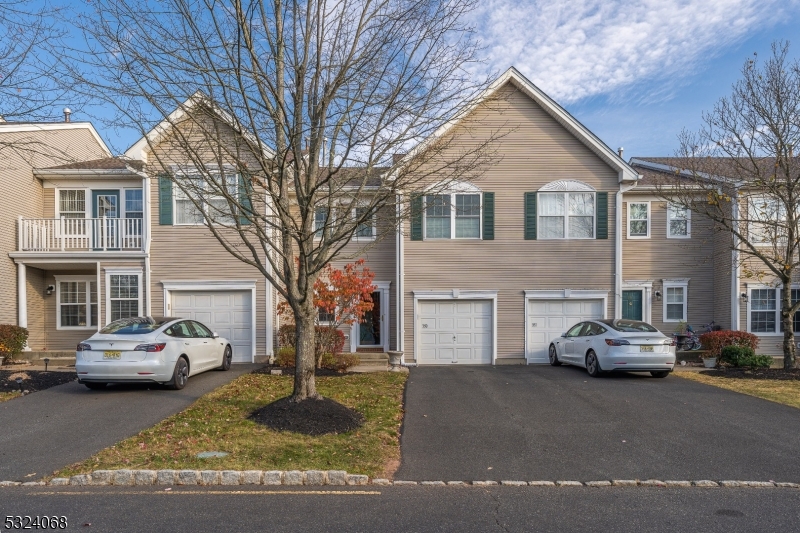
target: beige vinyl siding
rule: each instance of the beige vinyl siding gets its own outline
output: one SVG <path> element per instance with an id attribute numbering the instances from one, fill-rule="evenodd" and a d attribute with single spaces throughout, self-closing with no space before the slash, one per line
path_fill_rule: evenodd
<path id="1" fill-rule="evenodd" d="M 53 294 L 45 297 L 44 317 L 45 339 L 45 346 L 41 349 L 48 350 L 74 350 L 78 343 L 88 338 L 96 332 L 96 328 L 90 328 L 78 330 L 57 330 L 57 318 L 58 308 L 56 291 Z M 61 270 L 45 272 L 45 285 L 56 285 L 56 275 L 77 275 L 84 276 L 91 280 L 96 280 L 96 273 L 94 265 L 88 265 L 86 270 Z M 97 293 L 101 304 L 101 311 L 99 317 L 102 325 L 104 317 L 102 313 L 103 308 L 102 303 L 104 293 Z"/>
<path id="2" fill-rule="evenodd" d="M 43 218 L 54 218 L 56 212 L 55 189 L 49 188 L 45 188 L 43 191 Z"/>
<path id="3" fill-rule="evenodd" d="M 625 281 L 652 281 L 652 297 L 651 318 L 652 325 L 667 335 L 671 335 L 677 326 L 677 322 L 663 322 L 663 309 L 666 293 L 662 279 L 689 278 L 687 306 L 687 322 L 697 330 L 703 325 L 715 320 L 715 258 L 712 243 L 713 234 L 711 221 L 692 212 L 691 217 L 691 239 L 667 238 L 667 203 L 654 197 L 629 193 L 624 195 L 623 204 L 623 264 L 623 291 Z M 628 204 L 650 202 L 650 238 L 628 238 Z M 662 292 L 662 301 L 657 301 L 655 291 Z"/>
<path id="4" fill-rule="evenodd" d="M 151 254 L 151 270 L 152 311 L 155 316 L 164 313 L 164 292 L 162 281 L 224 281 L 243 280 L 256 281 L 256 299 L 253 310 L 256 317 L 256 344 L 253 351 L 257 356 L 265 356 L 273 351 L 266 346 L 266 313 L 271 311 L 266 310 L 266 280 L 259 270 L 240 261 L 227 252 L 206 226 L 170 225 L 159 225 L 159 189 L 157 176 L 162 170 L 161 164 L 168 169 L 173 165 L 187 165 L 191 163 L 180 143 L 167 138 L 155 147 L 155 153 L 148 156 L 148 174 L 153 177 L 150 189 L 150 200 L 152 225 Z M 209 164 L 213 164 L 211 149 L 205 150 L 201 147 L 208 144 L 200 128 L 184 123 L 178 126 L 189 141 L 198 147 L 198 151 L 209 153 Z M 222 139 L 234 137 L 229 127 L 220 124 Z M 251 254 L 245 247 L 239 246 L 244 254 Z M 250 168 L 257 168 L 257 164 L 252 159 Z M 248 160 L 245 154 L 241 154 L 243 160 Z"/>
<path id="5" fill-rule="evenodd" d="M 467 143 L 499 132 L 506 135 L 495 145 L 500 159 L 474 184 L 484 191 L 495 193 L 495 240 L 461 240 L 409 241 L 409 224 L 405 222 L 405 330 L 404 349 L 407 360 L 414 360 L 414 306 L 413 291 L 432 290 L 497 290 L 497 350 L 498 364 L 505 358 L 524 363 L 525 309 L 524 290 L 561 289 L 583 289 L 608 291 L 608 316 L 613 317 L 615 207 L 614 194 L 618 187 L 618 174 L 534 102 L 510 84 L 499 91 L 501 98 L 488 106 L 480 106 L 469 119 L 469 132 L 463 137 Z M 609 240 L 524 240 L 524 193 L 536 191 L 546 184 L 561 179 L 579 180 L 609 194 L 608 225 Z M 456 130 L 455 136 L 465 132 Z"/>
<path id="6" fill-rule="evenodd" d="M 26 267 L 27 289 L 28 332 L 29 330 L 28 346 L 34 350 L 42 350 L 46 344 L 46 331 L 45 329 L 47 318 L 45 310 L 45 298 L 55 298 L 54 294 L 49 296 L 45 295 L 47 285 L 45 284 L 46 275 L 45 271 L 36 268 Z"/>
<path id="7" fill-rule="evenodd" d="M 85 126 L 75 122 L 74 129 L 28 132 L 8 132 L 0 123 L 0 211 L 0 324 L 18 324 L 16 266 L 8 254 L 17 249 L 17 220 L 20 215 L 33 218 L 45 216 L 42 183 L 32 173 L 32 168 L 43 168 L 83 160 L 90 160 L 108 156 Z"/>

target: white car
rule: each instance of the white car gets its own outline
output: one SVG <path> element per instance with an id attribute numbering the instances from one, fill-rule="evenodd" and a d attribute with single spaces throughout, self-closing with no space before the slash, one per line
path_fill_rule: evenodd
<path id="1" fill-rule="evenodd" d="M 559 338 L 554 340 L 549 347 L 549 360 L 551 365 L 556 366 L 566 363 L 584 367 L 592 377 L 597 377 L 606 372 L 625 371 L 650 372 L 653 377 L 664 378 L 674 369 L 676 358 L 676 347 L 673 340 L 645 322 L 623 319 L 593 320 L 581 322 L 571 328 Z"/>
<path id="2" fill-rule="evenodd" d="M 226 339 L 218 336 L 201 323 L 191 320 L 167 317 L 140 317 L 114 321 L 88 339 L 78 344 L 76 354 L 76 369 L 79 382 L 91 389 L 100 389 L 112 382 L 154 382 L 167 385 L 173 389 L 181 389 L 186 385 L 188 377 L 215 368 L 229 371 L 232 360 L 232 348 Z"/>

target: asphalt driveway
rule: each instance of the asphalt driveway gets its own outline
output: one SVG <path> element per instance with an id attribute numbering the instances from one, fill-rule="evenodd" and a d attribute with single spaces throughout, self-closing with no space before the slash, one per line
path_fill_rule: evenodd
<path id="1" fill-rule="evenodd" d="M 596 379 L 590 378 L 582 368 L 536 366 L 462 367 L 427 367 L 411 369 L 406 391 L 405 415 L 401 439 L 402 461 L 395 479 L 418 480 L 602 480 L 606 479 L 717 480 L 766 480 L 800 482 L 800 410 L 671 376 L 658 380 L 645 375 L 618 375 Z"/>
<path id="2" fill-rule="evenodd" d="M 84 386 L 74 382 L 44 390 L 22 398 L 0 403 L 0 480 L 32 481 L 70 464 L 87 458 L 99 451 L 137 433 L 186 408 L 203 395 L 262 365 L 236 364 L 227 372 L 209 371 L 190 378 L 185 388 L 179 391 L 168 390 L 163 387 L 135 384 L 110 386 L 101 391 L 91 391 Z"/>

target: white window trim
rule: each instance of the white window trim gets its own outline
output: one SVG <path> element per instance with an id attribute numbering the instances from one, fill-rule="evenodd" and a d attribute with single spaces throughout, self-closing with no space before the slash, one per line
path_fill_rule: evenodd
<path id="1" fill-rule="evenodd" d="M 139 268 L 119 267 L 104 267 L 105 277 L 105 289 L 104 293 L 105 313 L 105 323 L 108 324 L 111 322 L 111 302 L 110 277 L 113 275 L 136 275 L 138 283 L 138 305 L 137 316 L 142 316 L 143 312 L 143 299 L 144 297 L 142 288 L 143 284 L 143 269 Z"/>
<path id="2" fill-rule="evenodd" d="M 769 240 L 763 241 L 755 240 L 756 233 L 752 232 L 753 225 L 761 224 L 759 222 L 751 219 L 751 215 L 750 208 L 752 204 L 758 201 L 766 201 L 770 196 L 765 195 L 752 195 L 747 198 L 747 203 L 745 207 L 745 211 L 747 214 L 748 226 L 747 230 L 748 238 L 753 245 L 758 247 L 763 246 L 771 246 L 775 243 Z M 777 209 L 782 210 L 784 207 L 779 204 Z M 781 221 L 781 218 L 777 217 L 775 219 L 776 222 Z M 785 216 L 783 218 L 785 221 Z"/>
<path id="3" fill-rule="evenodd" d="M 650 239 L 651 235 L 652 218 L 651 213 L 651 201 L 628 201 L 626 207 L 626 213 L 627 239 Z M 631 221 L 630 214 L 631 210 L 630 205 L 647 204 L 647 235 L 631 235 Z"/>
<path id="4" fill-rule="evenodd" d="M 540 189 L 536 195 L 537 205 L 536 225 L 537 229 L 537 240 L 592 240 L 596 239 L 597 222 L 597 193 L 594 189 L 588 190 L 569 190 L 565 191 L 557 190 L 548 190 Z M 591 237 L 569 237 L 569 201 L 568 194 L 592 194 L 594 197 L 593 232 Z M 542 237 L 540 233 L 541 224 L 538 222 L 542 217 L 548 215 L 541 215 L 540 201 L 543 194 L 552 195 L 557 194 L 561 194 L 565 195 L 565 214 L 561 215 L 564 219 L 564 237 Z"/>
<path id="5" fill-rule="evenodd" d="M 462 240 L 471 241 L 482 240 L 483 236 L 483 192 L 479 190 L 463 189 L 465 190 L 453 190 L 451 189 L 446 191 L 426 193 L 423 196 L 423 225 L 422 229 L 423 235 L 423 240 L 439 241 L 454 240 Z M 455 195 L 473 195 L 475 194 L 479 195 L 479 235 L 476 237 L 456 237 L 456 210 Z M 444 196 L 450 196 L 450 238 L 431 238 L 427 237 L 427 195 Z"/>
<path id="6" fill-rule="evenodd" d="M 688 285 L 691 278 L 680 278 L 676 279 L 662 279 L 662 301 L 663 305 L 662 312 L 662 322 L 667 323 L 678 323 L 682 321 L 688 322 Z M 667 319 L 667 306 L 668 302 L 667 293 L 667 288 L 683 288 L 683 319 Z"/>
<path id="7" fill-rule="evenodd" d="M 760 337 L 783 337 L 784 333 L 780 329 L 781 318 L 780 314 L 781 310 L 781 302 L 783 287 L 780 285 L 758 284 L 746 283 L 747 300 L 745 314 L 746 312 L 746 331 L 754 334 Z M 751 326 L 751 314 L 752 290 L 767 289 L 776 290 L 776 307 L 775 311 L 776 327 L 776 332 L 753 332 Z M 800 289 L 800 284 L 794 282 L 789 289 Z"/>
<path id="8" fill-rule="evenodd" d="M 649 280 L 644 281 L 634 280 L 627 280 L 623 282 L 621 289 L 625 291 L 636 290 L 642 291 L 642 306 L 643 304 L 642 320 L 648 324 L 652 323 L 652 288 L 653 282 Z M 622 300 L 620 297 L 620 303 Z"/>
<path id="9" fill-rule="evenodd" d="M 187 226 L 192 227 L 205 226 L 210 223 L 206 215 L 206 207 L 209 203 L 201 199 L 201 210 L 203 214 L 203 221 L 198 223 L 177 223 L 177 199 L 176 191 L 182 192 L 174 179 L 171 180 L 172 192 L 172 202 L 173 226 Z M 183 178 L 193 175 L 197 175 L 203 179 L 204 187 L 206 183 L 206 175 L 196 170 L 182 169 L 173 168 L 173 175 L 181 174 Z M 234 167 L 224 169 L 226 173 L 235 173 L 237 185 L 237 194 L 239 185 L 239 174 Z M 234 224 L 230 225 L 222 224 L 216 221 L 215 225 L 223 227 L 231 227 L 236 225 Z M 232 215 L 236 217 L 240 215 L 236 213 Z"/>
<path id="10" fill-rule="evenodd" d="M 371 236 L 358 236 L 357 233 L 358 228 L 357 225 L 351 240 L 357 242 L 368 242 L 376 240 L 377 236 L 376 213 L 373 213 L 370 218 L 371 222 Z M 356 217 L 356 210 L 365 208 L 366 206 L 362 207 L 357 207 L 352 209 L 351 214 L 352 220 L 355 221 Z"/>
<path id="11" fill-rule="evenodd" d="M 666 235 L 668 239 L 691 239 L 691 210 L 686 209 L 687 235 L 675 235 L 671 234 L 671 226 L 670 222 L 673 220 L 681 220 L 679 219 L 673 219 L 670 214 L 671 212 L 670 205 L 668 202 L 666 212 L 667 210 L 667 220 Z M 648 226 L 649 229 L 649 223 Z"/>
<path id="12" fill-rule="evenodd" d="M 61 316 L 60 309 L 61 305 L 60 282 L 86 282 L 87 300 L 87 317 L 90 323 L 91 303 L 90 299 L 91 297 L 90 283 L 95 283 L 98 281 L 95 275 L 58 275 L 54 276 L 56 283 L 56 330 L 82 330 L 97 331 L 100 322 L 99 309 L 99 304 L 100 288 L 98 284 L 97 289 L 97 294 L 98 300 L 95 305 L 98 305 L 98 324 L 93 326 L 89 325 L 85 326 L 61 326 Z"/>

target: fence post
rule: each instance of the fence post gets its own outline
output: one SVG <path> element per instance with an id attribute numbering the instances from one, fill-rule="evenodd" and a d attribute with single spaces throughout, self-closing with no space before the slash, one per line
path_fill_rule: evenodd
<path id="1" fill-rule="evenodd" d="M 59 239 L 61 242 L 61 251 L 65 251 L 66 232 L 65 229 L 65 217 L 62 215 L 60 218 L 60 226 Z"/>
<path id="2" fill-rule="evenodd" d="M 23 245 L 24 241 L 23 220 L 23 216 L 19 214 L 18 219 L 18 251 L 23 251 L 24 247 Z"/>

